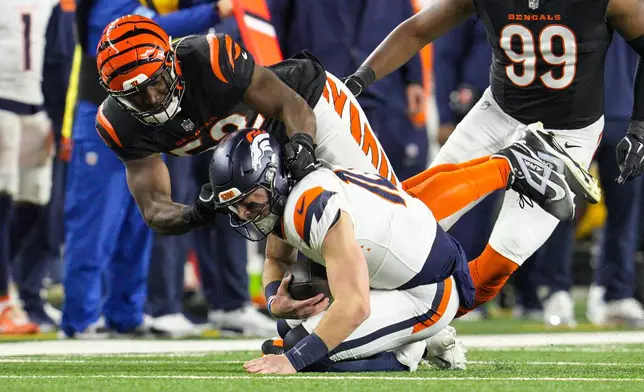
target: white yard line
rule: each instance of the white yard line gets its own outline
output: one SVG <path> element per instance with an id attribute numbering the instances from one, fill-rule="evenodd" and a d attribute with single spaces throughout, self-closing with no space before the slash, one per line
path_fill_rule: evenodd
<path id="1" fill-rule="evenodd" d="M 162 360 L 129 360 L 107 359 L 102 359 L 98 358 L 94 359 L 72 359 L 60 358 L 61 359 L 51 358 L 0 358 L 0 364 L 5 363 L 43 363 L 66 364 L 134 364 L 164 364 L 187 365 L 195 365 L 214 364 L 218 365 L 225 364 L 242 364 L 247 361 L 207 360 L 202 360 L 198 359 L 190 361 L 184 360 L 170 360 L 166 359 Z"/>
<path id="2" fill-rule="evenodd" d="M 51 355 L 139 354 L 192 353 L 199 355 L 206 355 L 203 353 L 241 351 L 258 351 L 264 340 L 92 340 L 62 340 L 58 341 L 43 341 L 4 343 L 0 343 L 0 356 Z M 644 331 L 614 331 L 608 332 L 561 333 L 518 334 L 512 335 L 472 335 L 460 337 L 468 349 L 502 350 L 515 349 L 554 351 L 558 349 L 574 351 L 583 351 L 589 348 L 582 347 L 576 348 L 563 347 L 559 348 L 551 346 L 599 345 L 616 344 L 644 344 Z M 615 351 L 611 349 L 603 349 L 607 351 Z"/>
<path id="3" fill-rule="evenodd" d="M 305 380 L 338 380 L 343 381 L 350 380 L 403 381 L 407 382 L 414 381 L 418 382 L 437 381 L 523 381 L 548 382 L 626 382 L 639 383 L 644 382 L 644 378 L 583 378 L 529 377 L 438 377 L 400 377 L 369 375 L 370 376 L 353 376 L 349 375 L 337 376 L 221 376 L 173 375 L 121 375 L 115 374 L 113 375 L 0 375 L 0 379 L 96 379 L 168 379 L 191 380 L 282 380 L 294 381 Z"/>
<path id="4" fill-rule="evenodd" d="M 644 353 L 644 348 L 616 346 L 600 346 L 594 347 L 558 347 L 554 346 L 548 347 L 515 347 L 511 348 L 495 347 L 474 347 L 476 348 L 467 347 L 468 350 L 475 351 L 510 352 L 556 352 L 579 353 L 605 353 L 609 352 L 616 353 Z"/>
<path id="5" fill-rule="evenodd" d="M 467 365 L 510 365 L 555 366 L 582 366 L 589 367 L 593 366 L 614 367 L 644 367 L 644 363 L 625 363 L 603 362 L 576 362 L 554 361 L 528 361 L 524 362 L 506 361 L 471 361 L 467 360 Z"/>
<path id="6" fill-rule="evenodd" d="M 64 364 L 103 364 L 107 365 L 124 364 L 155 364 L 164 365 L 168 364 L 181 365 L 218 365 L 225 364 L 240 365 L 246 362 L 238 360 L 194 360 L 190 361 L 184 360 L 153 359 L 149 360 L 135 360 L 104 359 L 99 357 L 87 359 L 69 359 L 69 357 L 49 357 L 47 358 L 0 358 L 0 364 L 5 363 L 41 363 Z M 468 365 L 524 365 L 531 366 L 572 366 L 591 367 L 595 366 L 610 367 L 640 367 L 644 368 L 644 363 L 640 362 L 577 362 L 555 361 L 467 361 Z"/>

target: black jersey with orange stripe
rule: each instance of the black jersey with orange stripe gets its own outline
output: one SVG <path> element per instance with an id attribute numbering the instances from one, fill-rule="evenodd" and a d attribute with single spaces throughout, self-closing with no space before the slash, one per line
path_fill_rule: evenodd
<path id="1" fill-rule="evenodd" d="M 491 90 L 495 99 L 504 112 L 525 124 L 541 121 L 547 129 L 579 129 L 594 123 L 604 114 L 604 61 L 613 33 L 606 19 L 608 0 L 522 0 L 518 1 L 498 0 L 474 0 L 477 14 L 485 26 L 489 42 L 493 49 L 493 59 L 490 71 Z"/>
<path id="2" fill-rule="evenodd" d="M 240 45 L 225 34 L 193 35 L 185 38 L 175 45 L 181 73 L 185 81 L 185 91 L 180 105 L 181 109 L 175 117 L 161 126 L 153 126 L 144 124 L 122 109 L 113 98 L 108 97 L 99 108 L 96 120 L 97 131 L 109 147 L 123 160 L 139 159 L 157 153 L 168 153 L 179 156 L 194 155 L 212 149 L 228 133 L 240 128 L 251 127 L 264 129 L 277 135 L 281 142 L 285 142 L 285 126 L 280 120 L 266 119 L 243 102 L 243 96 L 250 83 L 255 67 L 254 57 Z M 267 68 L 301 96 L 313 107 L 321 97 L 327 75 L 320 62 L 307 52 L 302 53 Z"/>

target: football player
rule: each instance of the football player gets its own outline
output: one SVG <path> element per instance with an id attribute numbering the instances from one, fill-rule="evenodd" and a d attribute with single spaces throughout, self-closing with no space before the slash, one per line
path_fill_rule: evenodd
<path id="1" fill-rule="evenodd" d="M 230 131 L 251 126 L 271 130 L 285 147 L 285 157 L 294 178 L 301 178 L 319 157 L 366 171 L 377 172 L 397 184 L 397 180 L 386 157 L 355 98 L 339 79 L 328 73 L 314 57 L 305 52 L 269 67 L 257 65 L 252 55 L 227 35 L 215 34 L 189 36 L 175 42 L 153 21 L 145 17 L 130 15 L 116 20 L 106 27 L 97 48 L 97 64 L 101 83 L 110 95 L 102 104 L 97 114 L 97 129 L 104 141 L 125 163 L 129 188 L 148 224 L 159 233 L 180 234 L 210 221 L 213 213 L 209 201 L 199 200 L 195 205 L 187 206 L 173 202 L 170 195 L 170 179 L 160 153 L 168 153 L 180 156 L 198 154 L 211 149 Z"/>
<path id="2" fill-rule="evenodd" d="M 482 288 L 472 283 L 465 255 L 460 245 L 437 224 L 438 220 L 450 215 L 491 191 L 510 188 L 518 192 L 526 204 L 538 204 L 556 218 L 571 219 L 574 215 L 573 195 L 564 176 L 549 168 L 537 155 L 550 156 L 535 127 L 531 127 L 524 138 L 497 153 L 459 165 L 442 165 L 423 173 L 424 180 L 417 185 L 433 195 L 428 206 L 381 176 L 325 163 L 291 188 L 282 160 L 281 148 L 274 136 L 261 130 L 245 129 L 230 135 L 215 149 L 210 165 L 210 177 L 216 209 L 228 209 L 232 225 L 239 233 L 252 240 L 268 237 L 263 279 L 270 310 L 275 317 L 285 319 L 307 319 L 284 336 L 286 354 L 268 356 L 248 362 L 243 366 L 251 373 L 294 373 L 301 370 L 340 371 L 360 360 L 392 350 L 386 363 L 394 363 L 392 370 L 414 370 L 425 350 L 447 361 L 450 368 L 464 368 L 465 362 L 462 347 L 445 341 L 443 336 L 432 343 L 431 337 L 442 331 L 455 316 L 460 305 L 469 309 L 473 306 L 475 293 Z M 295 263 L 297 250 L 326 268 L 333 304 L 321 294 L 304 301 L 293 301 L 286 289 L 291 277 L 283 278 L 288 265 Z M 426 340 L 421 345 L 405 346 Z"/>
<path id="3" fill-rule="evenodd" d="M 44 98 L 41 85 L 42 81 L 46 31 L 50 17 L 58 0 L 8 0 L 0 2 L 0 24 L 2 31 L 0 38 L 0 50 L 4 54 L 0 67 L 0 334 L 36 333 L 39 327 L 18 317 L 9 299 L 8 285 L 10 224 L 9 219 L 12 203 L 17 202 L 14 211 L 20 211 L 25 225 L 36 224 L 51 196 L 54 147 L 51 123 L 44 109 Z"/>
<path id="4" fill-rule="evenodd" d="M 486 0 L 437 0 L 397 27 L 346 81 L 348 87 L 356 94 L 403 64 L 421 48 L 474 14 L 484 23 L 490 44 L 493 48 L 493 61 L 490 70 L 491 86 L 455 130 L 432 164 L 463 162 L 506 146 L 529 124 L 540 121 L 560 144 L 582 167 L 574 172 L 583 186 L 572 190 L 595 203 L 600 197 L 600 190 L 583 169 L 589 166 L 600 139 L 604 125 L 604 59 L 615 28 L 640 55 L 644 54 L 644 0 L 588 0 L 566 1 L 536 0 L 508 1 Z M 498 220 L 485 250 L 475 261 L 473 280 L 492 279 L 495 283 L 477 297 L 477 304 L 493 298 L 513 271 L 541 246 L 554 230 L 558 222 L 537 206 L 521 208 L 517 192 L 507 192 Z M 635 78 L 635 100 L 630 127 L 617 148 L 617 159 L 620 170 L 617 182 L 625 182 L 639 175 L 644 168 L 644 76 L 640 65 Z M 465 212 L 467 207 L 441 224 L 447 228 Z"/>

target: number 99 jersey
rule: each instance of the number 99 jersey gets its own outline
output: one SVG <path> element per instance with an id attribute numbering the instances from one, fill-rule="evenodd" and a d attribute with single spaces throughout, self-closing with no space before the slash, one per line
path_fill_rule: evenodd
<path id="1" fill-rule="evenodd" d="M 491 88 L 494 98 L 504 112 L 524 124 L 542 121 L 546 129 L 579 129 L 594 123 L 604 114 L 604 59 L 612 37 L 612 31 L 606 21 L 606 11 L 609 0 L 475 0 L 477 14 L 485 24 L 489 42 L 493 49 L 493 60 L 491 68 Z"/>
<path id="2" fill-rule="evenodd" d="M 286 203 L 280 237 L 315 262 L 325 265 L 322 253 L 322 246 L 326 235 L 344 211 L 351 219 L 357 241 L 367 262 L 371 289 L 396 289 L 408 282 L 421 271 L 429 255 L 437 233 L 437 222 L 429 209 L 420 201 L 401 191 L 390 182 L 377 175 L 330 166 L 318 170 L 307 176 L 293 188 Z"/>
<path id="3" fill-rule="evenodd" d="M 0 5 L 0 51 L 2 58 L 0 65 L 0 98 L 32 105 L 41 105 L 44 101 L 41 87 L 45 46 L 45 38 L 47 26 L 53 9 L 59 0 L 1 0 Z"/>

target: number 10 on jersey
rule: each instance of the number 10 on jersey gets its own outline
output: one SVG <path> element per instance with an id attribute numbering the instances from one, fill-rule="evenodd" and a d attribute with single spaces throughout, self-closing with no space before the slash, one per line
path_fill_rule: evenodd
<path id="1" fill-rule="evenodd" d="M 561 74 L 556 77 L 552 69 L 538 77 L 545 87 L 556 90 L 566 89 L 572 82 L 576 74 L 577 48 L 576 38 L 572 30 L 562 25 L 549 25 L 542 29 L 536 41 L 531 30 L 520 24 L 508 24 L 501 30 L 499 45 L 504 51 L 509 60 L 513 63 L 506 67 L 506 75 L 514 84 L 520 87 L 527 87 L 535 82 L 537 74 L 536 64 L 537 60 L 537 53 L 549 65 L 561 67 Z M 553 54 L 553 42 L 556 38 L 562 41 L 562 54 Z M 518 39 L 521 44 L 522 51 L 517 51 L 512 48 L 512 39 Z M 522 65 L 516 68 L 515 65 Z"/>

